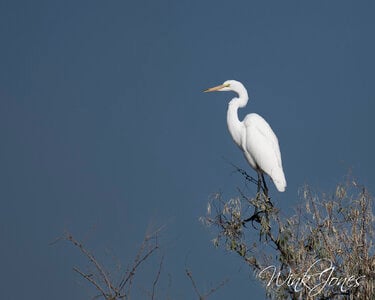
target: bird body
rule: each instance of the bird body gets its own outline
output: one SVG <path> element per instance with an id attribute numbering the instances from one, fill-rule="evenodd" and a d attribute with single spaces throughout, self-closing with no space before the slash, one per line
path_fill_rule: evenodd
<path id="1" fill-rule="evenodd" d="M 228 103 L 227 120 L 228 129 L 234 141 L 243 152 L 246 159 L 252 168 L 256 170 L 258 174 L 258 181 L 263 177 L 263 173 L 269 175 L 279 192 L 285 191 L 286 185 L 285 176 L 283 170 L 280 150 L 277 137 L 270 126 L 263 117 L 255 113 L 248 114 L 241 122 L 238 117 L 238 109 L 245 107 L 248 101 L 248 94 L 246 89 L 240 82 L 233 80 L 229 80 L 219 86 L 208 89 L 204 92 L 221 91 L 235 91 L 239 96 L 234 98 Z M 266 186 L 264 181 L 265 189 Z"/>

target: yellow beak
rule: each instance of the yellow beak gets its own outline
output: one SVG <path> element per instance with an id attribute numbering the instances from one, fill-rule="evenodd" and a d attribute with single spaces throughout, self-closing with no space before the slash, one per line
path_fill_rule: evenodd
<path id="1" fill-rule="evenodd" d="M 228 86 L 227 84 L 223 84 L 221 85 L 209 88 L 203 91 L 204 92 L 212 92 L 217 91 L 225 87 L 229 87 Z"/>

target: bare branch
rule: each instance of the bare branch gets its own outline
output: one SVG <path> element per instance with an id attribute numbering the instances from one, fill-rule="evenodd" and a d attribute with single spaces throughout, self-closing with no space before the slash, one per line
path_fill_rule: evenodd
<path id="1" fill-rule="evenodd" d="M 160 261 L 159 268 L 155 279 L 153 283 L 151 298 L 152 300 L 156 299 L 155 298 L 156 287 L 160 277 L 162 267 L 164 259 L 164 255 L 163 255 Z"/>
<path id="2" fill-rule="evenodd" d="M 142 254 L 147 243 L 149 239 L 146 238 L 139 251 L 136 260 L 135 258 L 134 264 L 130 272 L 128 272 L 127 276 L 123 279 L 119 286 L 120 290 L 121 291 L 126 285 L 129 281 L 129 285 L 131 285 L 135 272 L 140 265 L 149 258 L 150 254 L 151 255 L 159 248 L 157 243 L 156 241 L 153 247 L 145 254 L 141 257 L 141 253 Z"/>
<path id="3" fill-rule="evenodd" d="M 140 265 L 150 258 L 153 253 L 159 249 L 157 234 L 163 229 L 159 228 L 158 230 L 151 234 L 146 235 L 141 245 L 133 262 L 131 269 L 127 271 L 118 284 L 113 281 L 104 267 L 84 245 L 73 237 L 73 235 L 69 233 L 65 233 L 65 239 L 79 249 L 83 256 L 87 258 L 92 266 L 94 266 L 94 271 L 89 273 L 81 271 L 78 267 L 74 267 L 73 270 L 95 287 L 95 288 L 100 294 L 94 298 L 102 297 L 106 300 L 130 299 L 130 291 L 134 277 Z M 164 256 L 163 256 L 160 263 L 156 276 L 153 282 L 153 287 L 151 297 L 155 299 L 157 285 L 160 277 Z"/>
<path id="4" fill-rule="evenodd" d="M 199 298 L 200 300 L 203 299 L 203 298 L 200 293 L 193 278 L 192 274 L 189 269 L 186 269 L 185 271 L 193 286 L 194 290 Z"/>
<path id="5" fill-rule="evenodd" d="M 206 294 L 204 297 L 205 298 L 207 298 L 212 294 L 218 290 L 230 281 L 228 280 L 230 279 L 226 278 L 215 287 L 211 288 Z"/>
<path id="6" fill-rule="evenodd" d="M 230 279 L 226 279 L 221 282 L 216 286 L 210 289 L 207 293 L 203 294 L 200 292 L 196 284 L 191 271 L 187 268 L 186 267 L 185 272 L 186 274 L 190 280 L 192 284 L 193 288 L 199 299 L 200 300 L 205 300 L 214 293 L 226 284 L 229 280 Z"/>
<path id="7" fill-rule="evenodd" d="M 74 267 L 73 270 L 79 274 L 84 278 L 94 285 L 97 290 L 102 294 L 104 298 L 107 298 L 107 296 L 103 288 L 93 279 L 93 275 L 91 274 L 86 274 L 79 270 L 78 268 Z"/>
<path id="8" fill-rule="evenodd" d="M 114 291 L 115 289 L 112 285 L 106 273 L 103 268 L 95 258 L 81 243 L 74 239 L 72 235 L 68 233 L 66 233 L 66 239 L 71 242 L 80 249 L 80 250 L 90 261 L 96 268 L 107 286 L 109 292 Z"/>

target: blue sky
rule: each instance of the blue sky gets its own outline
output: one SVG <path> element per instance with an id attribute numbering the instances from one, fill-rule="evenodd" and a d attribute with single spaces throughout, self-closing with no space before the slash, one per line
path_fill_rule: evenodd
<path id="1" fill-rule="evenodd" d="M 321 191 L 332 191 L 351 168 L 356 177 L 373 192 L 375 188 L 373 178 L 375 145 L 373 136 L 375 101 L 374 81 L 375 59 L 374 21 L 375 5 L 373 1 L 40 1 L 1 1 L 0 6 L 0 134 L 1 138 L 0 157 L 1 200 L 0 225 L 2 244 L 0 251 L 2 270 L 0 277 L 1 294 L 4 299 L 89 299 L 90 291 L 72 270 L 72 266 L 86 266 L 86 261 L 68 244 L 48 245 L 66 229 L 83 241 L 110 265 L 112 261 L 104 253 L 108 248 L 125 264 L 131 261 L 147 229 L 166 224 L 161 243 L 165 257 L 163 280 L 172 277 L 170 293 L 174 299 L 194 299 L 194 292 L 184 272 L 186 260 L 202 290 L 228 277 L 231 281 L 214 295 L 212 299 L 242 298 L 264 294 L 251 271 L 232 255 L 211 245 L 212 233 L 197 221 L 203 215 L 210 195 L 220 190 L 227 199 L 236 195 L 236 188 L 245 186 L 243 178 L 234 172 L 225 159 L 251 171 L 227 132 L 226 123 L 227 102 L 233 97 L 230 93 L 203 94 L 202 90 L 230 79 L 241 80 L 249 90 L 250 102 L 239 114 L 242 119 L 248 112 L 257 112 L 267 119 L 279 138 L 288 188 L 283 195 L 272 189 L 273 198 L 288 216 L 299 201 L 298 189 L 306 183 Z M 150 287 L 157 256 L 150 267 L 140 270 L 135 291 Z"/>

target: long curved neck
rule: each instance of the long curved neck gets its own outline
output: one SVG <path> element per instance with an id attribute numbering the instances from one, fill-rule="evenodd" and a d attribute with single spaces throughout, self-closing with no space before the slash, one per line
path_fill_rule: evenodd
<path id="1" fill-rule="evenodd" d="M 246 90 L 239 92 L 239 97 L 234 98 L 230 101 L 228 105 L 227 116 L 227 123 L 229 131 L 235 143 L 240 147 L 241 147 L 242 143 L 242 134 L 244 127 L 244 123 L 239 120 L 238 115 L 238 108 L 242 108 L 245 107 L 249 99 Z"/>

